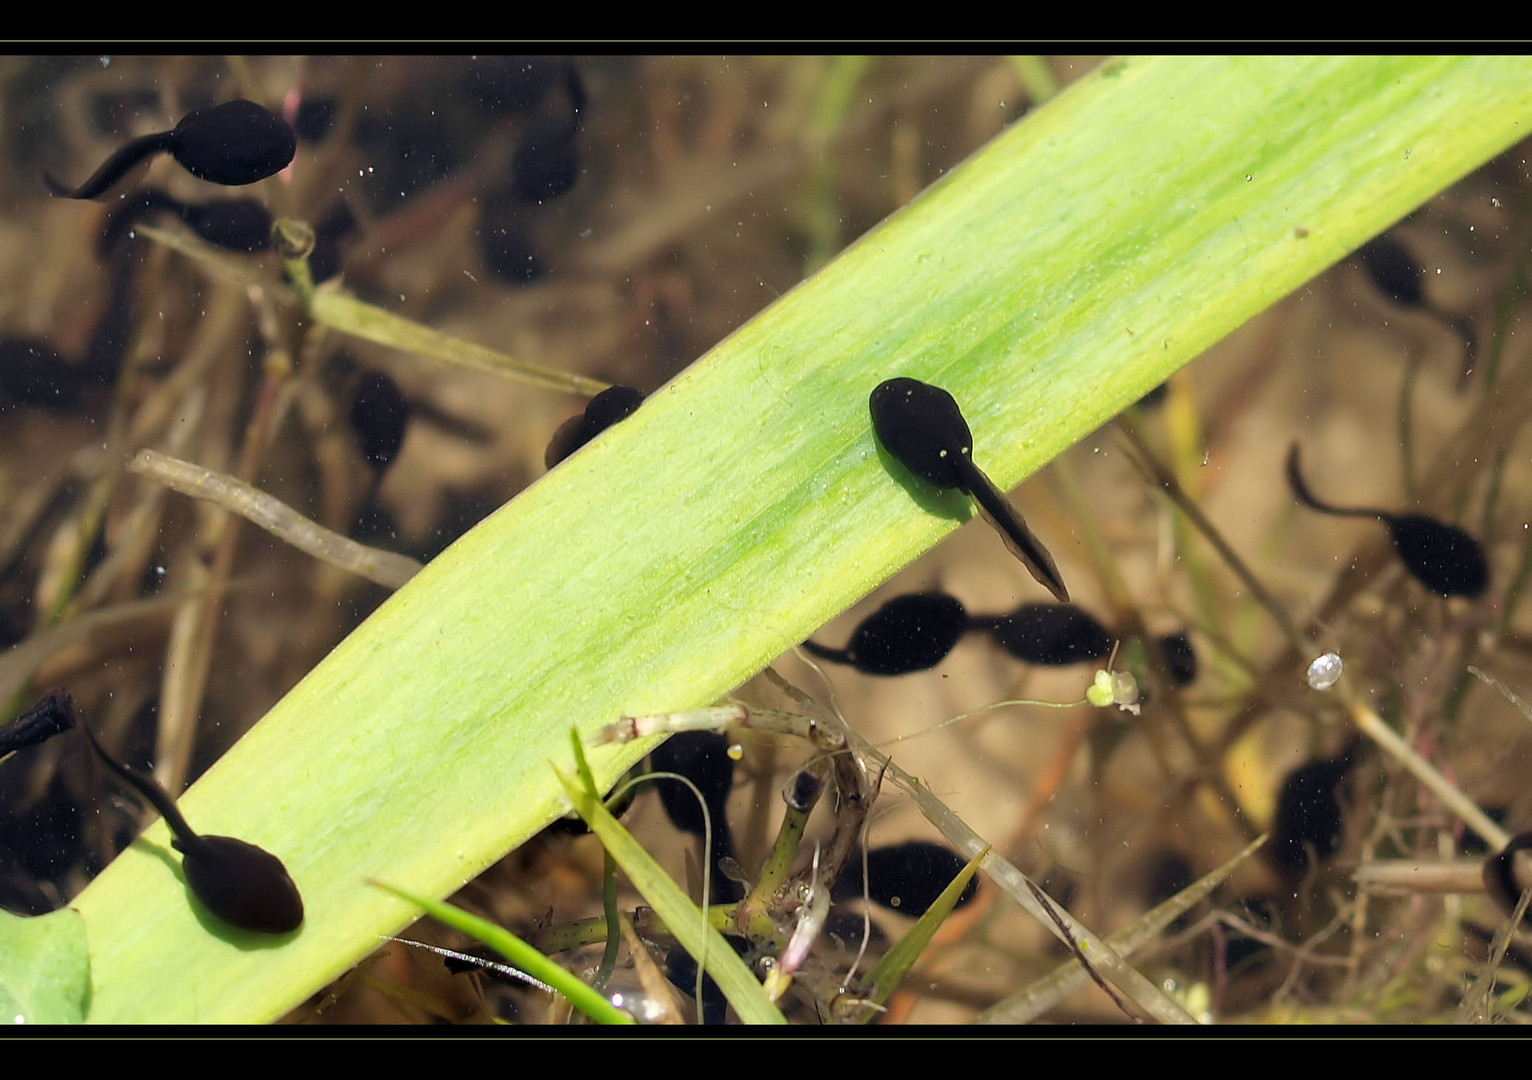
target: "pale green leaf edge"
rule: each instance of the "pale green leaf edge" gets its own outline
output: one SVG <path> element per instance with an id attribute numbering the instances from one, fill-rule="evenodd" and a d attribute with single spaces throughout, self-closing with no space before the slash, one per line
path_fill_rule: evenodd
<path id="1" fill-rule="evenodd" d="M 906 373 L 945 385 L 966 408 L 982 465 L 1003 486 L 1015 483 L 1241 323 L 1524 134 L 1532 111 L 1532 65 L 1519 58 L 1174 58 L 1113 61 L 1029 116 L 692 366 L 633 416 L 532 487 L 434 562 L 308 676 L 183 799 L 186 814 L 199 830 L 239 835 L 280 854 L 302 889 L 310 916 L 301 933 L 279 944 L 209 931 L 192 913 L 162 824 L 152 828 L 79 896 L 95 975 L 88 1019 L 103 1022 L 266 1021 L 281 1015 L 412 919 L 414 907 L 362 884 L 380 878 L 431 896 L 447 896 L 555 815 L 559 788 L 547 761 L 568 759 L 562 736 L 572 724 L 587 732 L 623 713 L 693 708 L 724 694 L 940 540 L 959 522 L 921 506 L 881 461 L 867 422 L 866 394 L 881 378 Z M 647 748 L 641 742 L 597 754 L 596 770 L 605 783 Z M 1046 537 L 1068 565 L 1069 538 Z"/>

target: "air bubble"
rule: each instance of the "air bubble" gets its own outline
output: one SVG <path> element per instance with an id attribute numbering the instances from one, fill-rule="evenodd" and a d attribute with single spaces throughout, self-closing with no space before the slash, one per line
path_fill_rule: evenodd
<path id="1" fill-rule="evenodd" d="M 1314 660 L 1308 668 L 1307 681 L 1312 689 L 1323 691 L 1329 690 L 1338 682 L 1343 670 L 1343 664 L 1339 655 L 1332 652 L 1323 655 Z"/>

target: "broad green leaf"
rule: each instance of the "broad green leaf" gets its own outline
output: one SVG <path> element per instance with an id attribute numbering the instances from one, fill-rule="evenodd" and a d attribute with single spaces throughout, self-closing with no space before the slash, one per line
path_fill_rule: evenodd
<path id="1" fill-rule="evenodd" d="M 78 913 L 68 908 L 30 919 L 0 910 L 0 1022 L 7 1024 L 47 1024 L 80 1023 L 84 1017 L 86 1000 L 90 987 L 90 969 L 83 922 Z"/>
<path id="2" fill-rule="evenodd" d="M 943 538 L 971 511 L 961 500 L 926 504 L 892 475 L 870 435 L 866 395 L 883 378 L 904 373 L 946 386 L 964 406 L 991 477 L 1013 485 L 1231 330 L 1526 133 L 1532 110 L 1532 66 L 1520 58 L 1187 58 L 1114 60 L 1031 114 L 692 366 L 630 418 L 535 484 L 427 567 L 298 685 L 182 801 L 195 828 L 243 837 L 281 856 L 304 892 L 309 922 L 292 940 L 272 945 L 206 928 L 192 914 L 162 825 L 118 859 L 75 902 L 88 928 L 94 979 L 88 1018 L 101 1021 L 268 1021 L 294 1006 L 415 916 L 413 906 L 364 885 L 368 878 L 400 882 L 427 896 L 446 896 L 558 814 L 559 786 L 549 761 L 568 763 L 564 734 L 573 725 L 588 734 L 623 713 L 678 711 L 713 702 Z M 592 764 L 607 783 L 646 749 L 642 742 L 598 751 Z"/>

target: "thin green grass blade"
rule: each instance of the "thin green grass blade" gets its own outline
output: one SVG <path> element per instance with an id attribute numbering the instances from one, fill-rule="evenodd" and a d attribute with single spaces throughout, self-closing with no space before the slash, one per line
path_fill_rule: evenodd
<path id="1" fill-rule="evenodd" d="M 1031 114 L 708 354 L 627 419 L 529 489 L 434 561 L 321 663 L 185 796 L 181 806 L 195 828 L 244 838 L 281 856 L 304 893 L 308 923 L 278 945 L 205 927 L 192 914 L 164 826 L 156 824 L 75 900 L 89 936 L 94 984 L 87 1018 L 103 1022 L 263 1021 L 278 1017 L 411 920 L 415 907 L 364 885 L 368 879 L 407 881 L 422 895 L 447 896 L 558 814 L 561 791 L 549 768 L 572 724 L 588 735 L 621 714 L 691 709 L 715 701 L 950 533 L 967 508 L 922 505 L 891 475 L 870 434 L 866 395 L 881 379 L 904 373 L 946 386 L 966 410 L 984 468 L 1002 486 L 1014 484 L 1231 330 L 1532 129 L 1532 65 L 1522 58 L 1184 58 L 1115 60 Z M 642 741 L 593 754 L 598 781 L 608 784 L 647 748 Z"/>
<path id="2" fill-rule="evenodd" d="M 986 846 L 971 859 L 904 936 L 879 961 L 869 973 L 867 981 L 869 988 L 866 1000 L 879 1006 L 884 1005 L 955 906 L 990 849 Z"/>
<path id="3" fill-rule="evenodd" d="M 90 968 L 83 921 L 74 910 L 64 909 L 30 919 L 0 910 L 0 1020 L 11 1025 L 79 1023 L 83 1019 L 90 986 Z"/>
<path id="4" fill-rule="evenodd" d="M 706 921 L 702 912 L 631 835 L 601 804 L 600 798 L 555 770 L 576 811 L 601 841 L 604 847 L 684 948 L 708 972 L 744 1024 L 785 1024 L 785 1018 L 766 996 L 760 984 L 721 934 Z"/>
<path id="5" fill-rule="evenodd" d="M 558 991 L 580 1012 L 598 1024 L 636 1024 L 632 1016 L 614 1006 L 599 992 L 587 985 L 562 966 L 544 956 L 508 930 L 445 902 L 431 900 L 382 883 L 374 883 L 380 888 L 412 904 L 439 921 L 456 929 L 498 952 L 513 966 Z"/>
<path id="6" fill-rule="evenodd" d="M 1157 937 L 1172 923 L 1209 895 L 1228 878 L 1266 842 L 1267 837 L 1262 835 L 1225 863 L 1109 937 L 1106 943 L 1119 955 L 1128 957 Z M 1089 975 L 1076 960 L 1070 960 L 1042 979 L 988 1008 L 975 1019 L 976 1024 L 1015 1024 L 1028 1023 L 1040 1017 L 1089 980 Z"/>

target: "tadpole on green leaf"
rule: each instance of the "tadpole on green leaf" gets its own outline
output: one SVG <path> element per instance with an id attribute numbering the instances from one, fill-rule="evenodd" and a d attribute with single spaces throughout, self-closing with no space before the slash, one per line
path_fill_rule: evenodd
<path id="1" fill-rule="evenodd" d="M 972 434 L 955 400 L 946 390 L 909 378 L 887 379 L 872 391 L 869 404 L 874 432 L 885 450 L 911 472 L 939 489 L 956 489 L 975 498 L 985 518 L 1001 533 L 1011 551 L 1020 559 L 1031 575 L 1061 602 L 1068 602 L 1068 592 L 1052 557 L 1001 492 L 972 460 Z"/>
<path id="2" fill-rule="evenodd" d="M 154 780 L 116 761 L 100 744 L 87 724 L 81 721 L 80 726 L 102 763 L 159 811 L 173 835 L 172 847 L 183 853 L 183 868 L 190 891 L 215 917 L 236 928 L 257 933 L 284 934 L 297 930 L 305 917 L 300 893 L 281 860 L 264 849 L 233 837 L 198 834 L 191 829 L 168 792 Z M 75 716 L 73 704 L 66 693 L 60 706 Z"/>
<path id="3" fill-rule="evenodd" d="M 1337 507 L 1320 501 L 1310 491 L 1301 475 L 1298 444 L 1293 443 L 1287 459 L 1286 473 L 1295 497 L 1310 508 L 1329 515 L 1371 517 L 1384 521 L 1401 561 L 1412 576 L 1432 591 L 1445 597 L 1457 596 L 1476 597 L 1484 592 L 1488 584 L 1488 565 L 1480 543 L 1462 529 L 1419 514 L 1395 514 L 1378 509 Z"/>
<path id="4" fill-rule="evenodd" d="M 545 466 L 550 469 L 566 459 L 608 428 L 633 414 L 644 401 L 643 393 L 633 388 L 617 385 L 608 388 L 592 398 L 582 413 L 564 422 L 556 431 L 545 452 Z"/>

